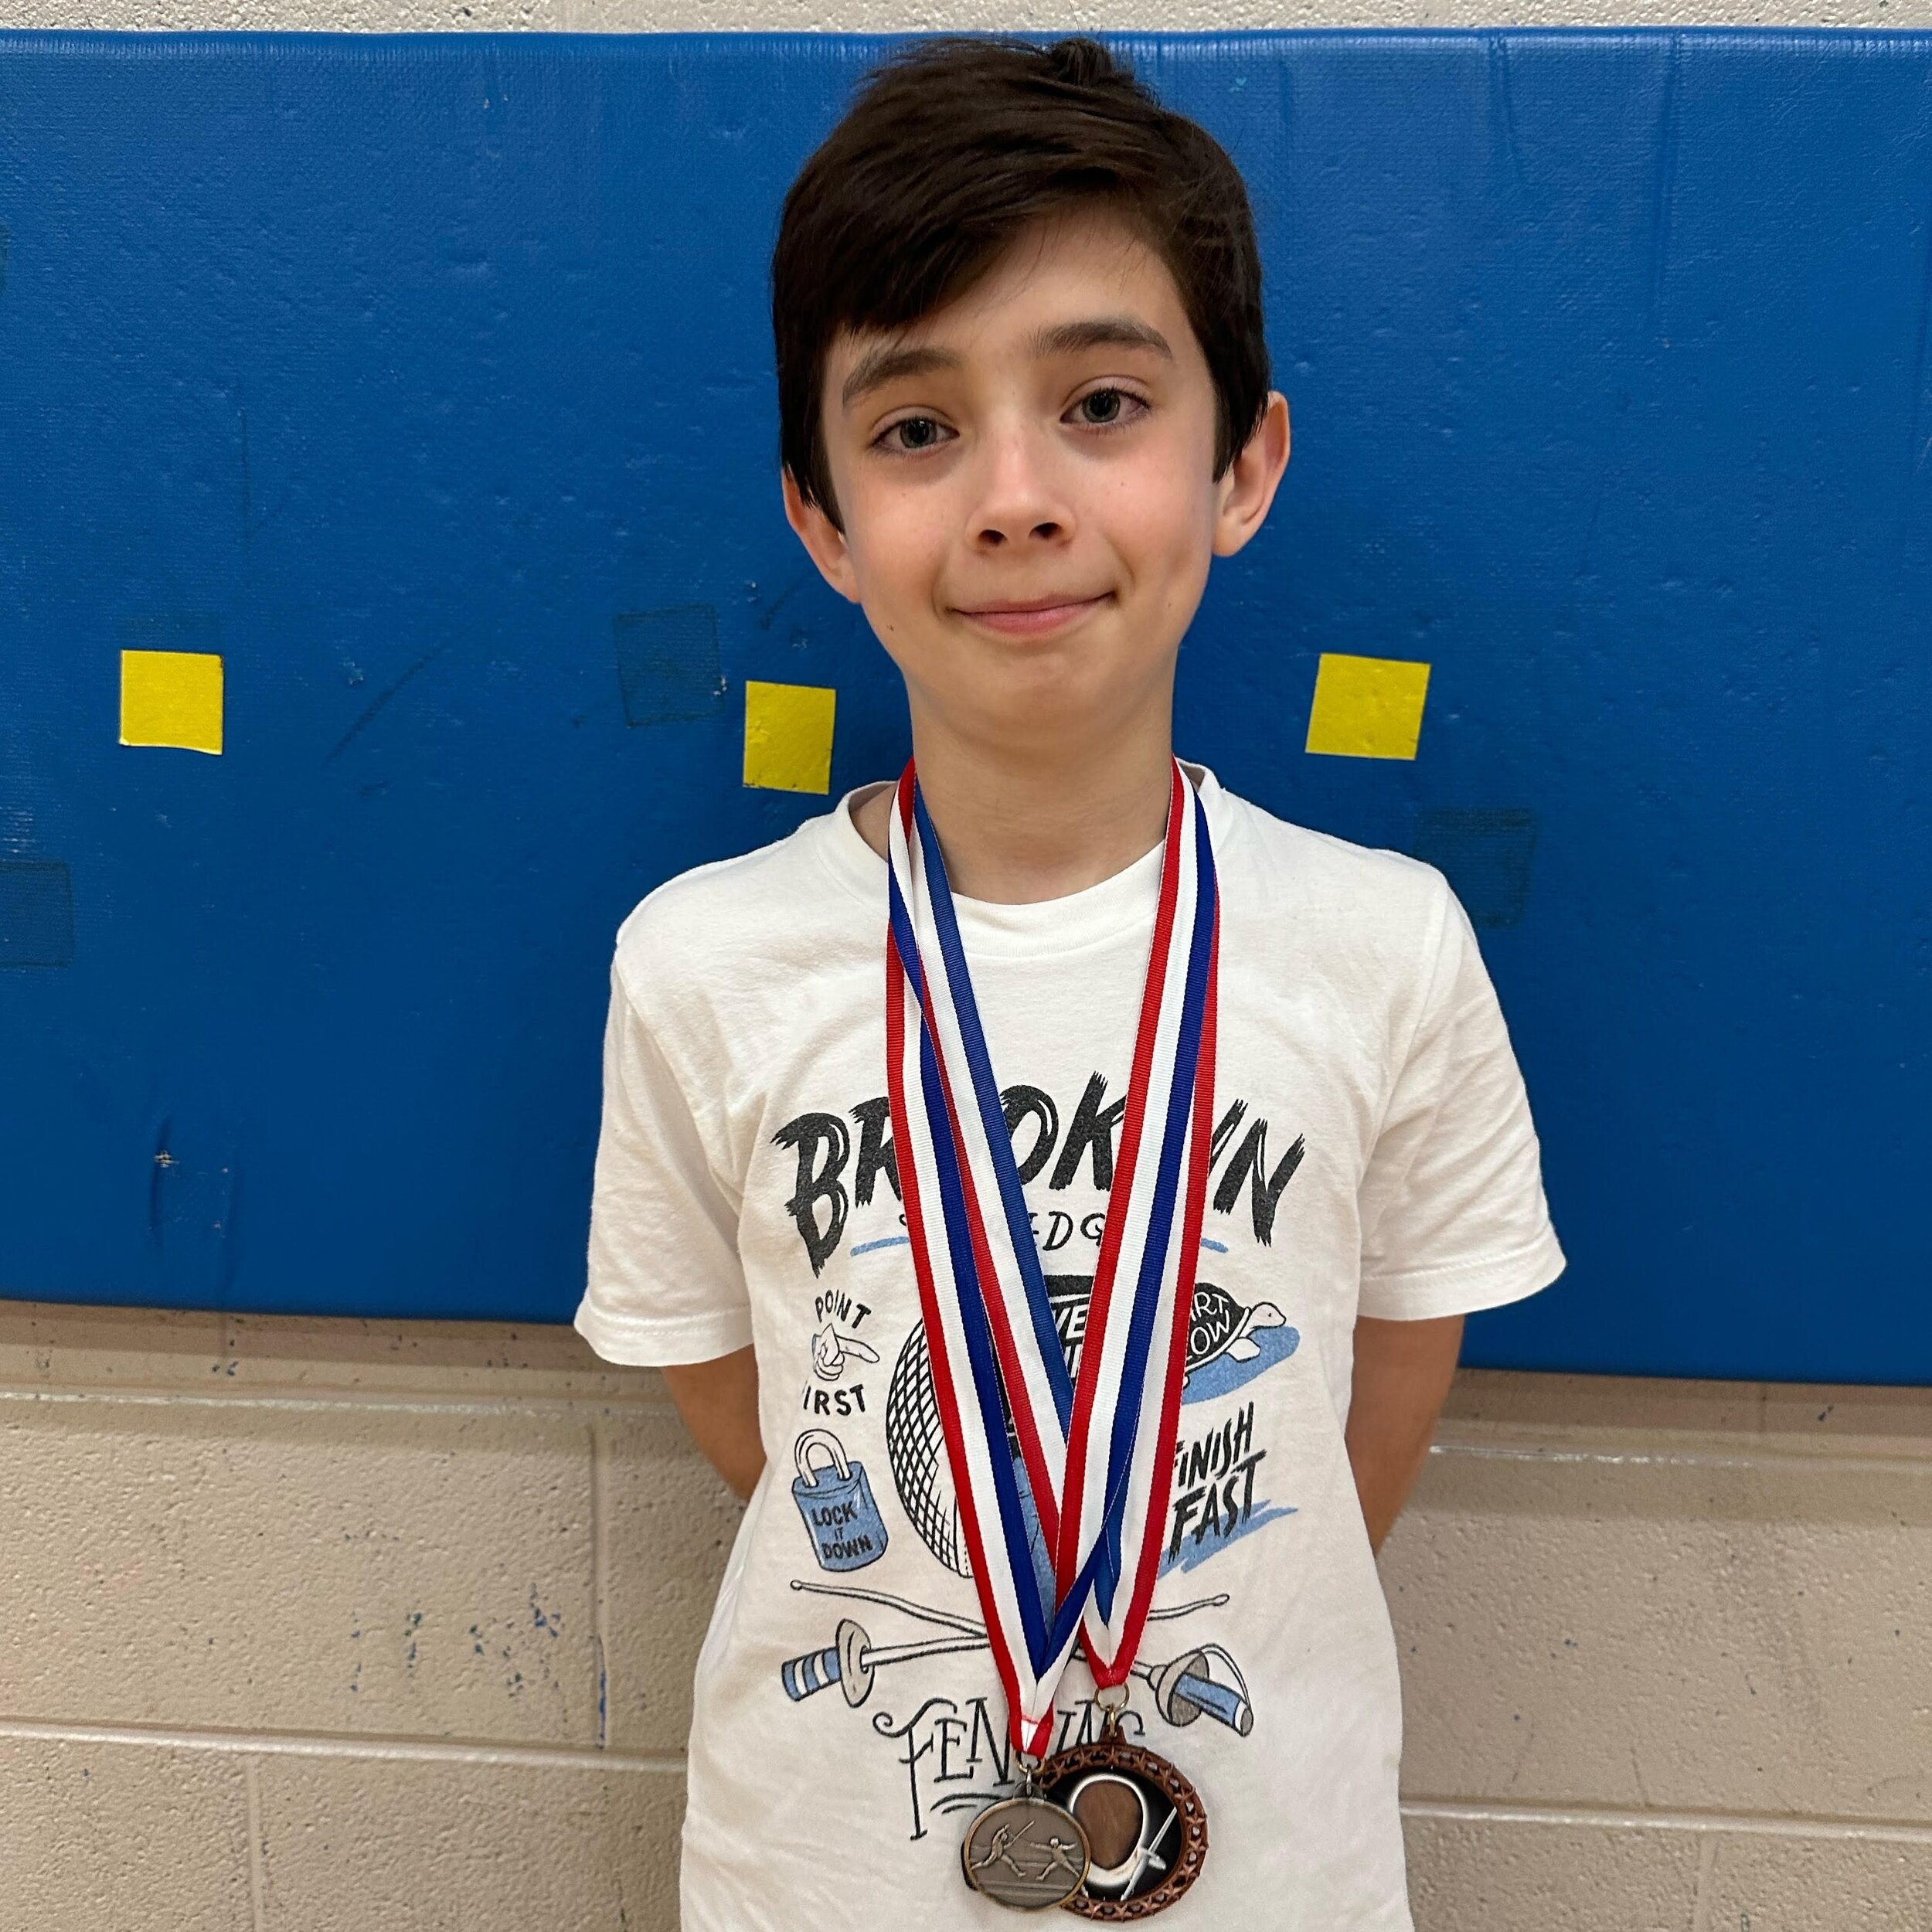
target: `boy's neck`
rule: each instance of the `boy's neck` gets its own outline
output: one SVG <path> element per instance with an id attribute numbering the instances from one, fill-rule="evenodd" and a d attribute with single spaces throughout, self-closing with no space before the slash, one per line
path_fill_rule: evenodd
<path id="1" fill-rule="evenodd" d="M 920 787 L 939 838 L 951 890 L 960 896 L 999 903 L 1030 903 L 1066 896 L 1111 877 L 1156 847 L 1164 836 L 1171 785 L 1172 754 L 1169 719 L 1165 713 L 1141 730 L 1112 736 L 1103 747 L 1043 758 L 1032 752 L 1005 756 L 938 735 L 914 731 Z M 885 856 L 894 789 L 887 786 L 862 801 L 854 812 L 855 825 L 875 851 Z"/>

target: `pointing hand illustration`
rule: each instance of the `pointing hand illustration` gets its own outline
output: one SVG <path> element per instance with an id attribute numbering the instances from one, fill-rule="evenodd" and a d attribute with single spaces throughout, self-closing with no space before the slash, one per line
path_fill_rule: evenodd
<path id="1" fill-rule="evenodd" d="M 873 1364 L 880 1360 L 877 1352 L 863 1341 L 842 1332 L 829 1321 L 813 1338 L 813 1366 L 815 1375 L 828 1382 L 837 1381 L 842 1375 L 848 1357 Z"/>

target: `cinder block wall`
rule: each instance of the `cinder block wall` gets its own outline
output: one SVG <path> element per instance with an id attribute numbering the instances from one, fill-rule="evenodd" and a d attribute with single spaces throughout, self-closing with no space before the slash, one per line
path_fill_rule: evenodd
<path id="1" fill-rule="evenodd" d="M 1926 1932 L 1932 1916 L 1932 1395 L 1927 1392 L 1465 1373 L 1459 1379 L 1417 1497 L 1382 1560 L 1403 1655 L 1408 1734 L 1404 1780 L 1416 1915 L 1420 1932 Z"/>
<path id="2" fill-rule="evenodd" d="M 689 1675 L 738 1508 L 688 1446 L 655 1375 L 600 1365 L 570 1329 L 189 1316 L 0 1303 L 0 1932 L 666 1932 L 675 1924 L 675 1847 Z M 1406 1668 L 1410 1844 L 1419 1932 L 1903 1932 L 1932 1925 L 1932 1400 L 1918 1393 L 1464 1374 L 1417 1495 L 1383 1560 Z"/>
<path id="3" fill-rule="evenodd" d="M 0 1304 L 0 1927 L 5 1932 L 222 1932 L 626 1928 L 639 1932 L 675 1925 L 675 1848 L 690 1672 L 739 1509 L 689 1447 L 655 1373 L 611 1372 L 569 1329 L 323 1322 L 74 1309 Z"/>

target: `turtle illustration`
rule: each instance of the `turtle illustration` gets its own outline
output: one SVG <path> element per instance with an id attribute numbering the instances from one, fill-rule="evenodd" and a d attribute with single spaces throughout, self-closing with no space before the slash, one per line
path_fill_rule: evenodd
<path id="1" fill-rule="evenodd" d="M 1251 1360 L 1260 1353 L 1260 1345 L 1251 1338 L 1253 1330 L 1284 1326 L 1285 1317 L 1274 1304 L 1264 1301 L 1245 1308 L 1228 1291 L 1214 1283 L 1197 1279 L 1191 1308 L 1182 1384 L 1199 1369 L 1223 1355 L 1239 1362 Z"/>

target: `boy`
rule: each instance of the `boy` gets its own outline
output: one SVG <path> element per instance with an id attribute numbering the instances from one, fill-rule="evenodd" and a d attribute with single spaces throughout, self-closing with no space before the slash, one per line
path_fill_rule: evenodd
<path id="1" fill-rule="evenodd" d="M 1524 1090 L 1470 924 L 1438 872 L 1274 819 L 1171 753 L 1175 659 L 1210 568 L 1261 526 L 1290 452 L 1287 402 L 1269 388 L 1257 255 L 1240 179 L 1205 132 L 1162 109 L 1095 41 L 917 43 L 876 75 L 792 187 L 773 263 L 784 501 L 790 523 L 831 585 L 859 604 L 906 685 L 915 763 L 767 849 L 676 878 L 645 900 L 617 938 L 583 1334 L 609 1359 L 658 1365 L 699 1447 L 749 1504 L 698 1665 L 682 1877 L 686 1932 L 995 1924 L 1009 1905 L 1251 1931 L 1363 1932 L 1410 1926 L 1396 1791 L 1400 1713 L 1394 1646 L 1372 1557 L 1422 1462 L 1468 1311 L 1533 1293 L 1561 1271 Z"/>

